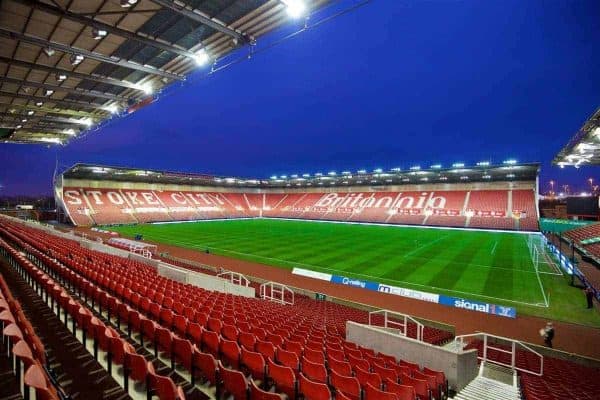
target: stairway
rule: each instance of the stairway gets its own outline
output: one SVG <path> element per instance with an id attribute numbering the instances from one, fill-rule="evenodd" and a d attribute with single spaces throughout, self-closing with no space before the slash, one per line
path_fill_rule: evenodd
<path id="1" fill-rule="evenodd" d="M 464 400 L 521 400 L 520 392 L 517 383 L 516 374 L 509 369 L 496 365 L 488 363 L 482 363 L 480 369 L 479 375 L 457 394 L 453 399 Z"/>

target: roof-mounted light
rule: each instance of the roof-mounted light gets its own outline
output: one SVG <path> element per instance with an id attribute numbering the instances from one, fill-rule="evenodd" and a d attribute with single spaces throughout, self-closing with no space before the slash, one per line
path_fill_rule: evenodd
<path id="1" fill-rule="evenodd" d="M 202 66 L 208 63 L 210 59 L 210 57 L 206 51 L 205 49 L 200 49 L 200 50 L 196 52 L 193 58 L 198 66 Z"/>
<path id="2" fill-rule="evenodd" d="M 286 6 L 286 10 L 289 16 L 293 18 L 298 18 L 304 15 L 307 11 L 306 5 L 305 5 L 304 1 L 300 0 L 281 0 L 284 5 Z"/>
<path id="3" fill-rule="evenodd" d="M 513 165 L 517 164 L 517 160 L 513 159 L 508 159 L 503 162 L 503 164 L 509 165 Z"/>

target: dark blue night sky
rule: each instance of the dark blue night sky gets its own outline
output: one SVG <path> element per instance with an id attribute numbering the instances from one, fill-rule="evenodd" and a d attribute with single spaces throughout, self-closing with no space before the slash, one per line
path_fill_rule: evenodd
<path id="1" fill-rule="evenodd" d="M 64 147 L 0 145 L 2 195 L 50 193 L 56 156 L 62 166 L 82 162 L 229 175 L 266 177 L 277 174 L 403 167 L 461 161 L 471 164 L 486 158 L 498 162 L 508 158 L 542 162 L 542 190 L 550 179 L 582 186 L 588 177 L 598 175 L 597 169 L 561 170 L 550 165 L 551 159 L 600 104 L 600 1 L 575 1 L 492 0 L 480 1 L 413 1 L 375 0 L 366 6 L 298 36 L 250 60 L 174 91 L 154 104 Z"/>

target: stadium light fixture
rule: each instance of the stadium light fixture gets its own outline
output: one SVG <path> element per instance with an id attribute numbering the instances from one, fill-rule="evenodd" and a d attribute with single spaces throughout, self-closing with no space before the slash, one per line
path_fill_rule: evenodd
<path id="1" fill-rule="evenodd" d="M 463 180 L 467 180 L 470 178 L 467 176 L 461 176 L 460 179 Z"/>
<path id="2" fill-rule="evenodd" d="M 433 169 L 441 169 L 442 167 L 442 165 L 440 164 L 433 164 L 435 165 L 431 165 L 430 168 Z"/>
<path id="3" fill-rule="evenodd" d="M 92 36 L 95 40 L 99 40 L 107 36 L 108 32 L 106 30 L 102 29 L 93 28 L 92 31 Z"/>
<path id="4" fill-rule="evenodd" d="M 410 167 L 410 170 L 413 171 L 417 171 L 421 169 L 421 167 L 417 165 L 418 166 L 414 166 Z"/>
<path id="5" fill-rule="evenodd" d="M 27 113 L 27 115 L 31 116 L 34 115 L 35 112 L 33 110 L 29 110 Z"/>
<path id="6" fill-rule="evenodd" d="M 153 88 L 151 83 L 149 82 L 146 83 L 137 85 L 139 89 L 143 91 L 146 95 L 149 95 L 153 93 Z"/>
<path id="7" fill-rule="evenodd" d="M 17 129 L 17 130 L 22 128 L 22 125 L 18 125 L 14 128 L 16 129 Z"/>
<path id="8" fill-rule="evenodd" d="M 514 178 L 515 176 L 515 174 L 514 174 L 510 173 L 512 174 L 507 174 L 506 177 L 509 178 Z"/>
<path id="9" fill-rule="evenodd" d="M 448 178 L 445 176 L 441 176 L 438 178 L 442 181 L 446 181 Z"/>
<path id="10" fill-rule="evenodd" d="M 482 178 L 485 179 L 491 179 L 491 175 L 483 175 Z"/>
<path id="11" fill-rule="evenodd" d="M 21 120 L 22 123 L 26 123 L 27 122 L 27 118 L 26 120 L 25 118 Z"/>
<path id="12" fill-rule="evenodd" d="M 508 159 L 503 162 L 503 164 L 510 165 L 514 165 L 518 162 L 514 159 Z"/>
<path id="13" fill-rule="evenodd" d="M 480 161 L 482 162 L 478 162 L 477 165 L 478 166 L 482 167 L 483 166 L 489 166 L 490 164 L 490 162 L 488 161 Z"/>
<path id="14" fill-rule="evenodd" d="M 270 177 L 271 180 L 275 180 L 278 178 L 276 177 L 278 176 L 274 175 Z"/>
<path id="15" fill-rule="evenodd" d="M 70 128 L 71 129 L 67 129 L 63 131 L 66 134 L 72 136 L 76 134 L 75 130 Z"/>
<path id="16" fill-rule="evenodd" d="M 292 173 L 291 178 L 295 179 L 298 178 L 298 174 L 293 174 Z"/>
<path id="17" fill-rule="evenodd" d="M 457 168 L 462 168 L 466 165 L 464 163 L 460 162 L 456 163 L 454 163 L 453 162 L 452 167 Z"/>
<path id="18" fill-rule="evenodd" d="M 114 114 L 118 113 L 119 109 L 115 104 L 113 104 L 111 105 L 104 108 L 104 109 L 112 114 Z"/>
<path id="19" fill-rule="evenodd" d="M 375 170 L 374 168 L 374 173 L 381 173 L 384 171 L 380 168 L 376 168 Z"/>
<path id="20" fill-rule="evenodd" d="M 329 173 L 328 171 L 328 175 L 332 176 L 336 176 L 338 174 L 334 171 L 330 171 Z"/>
<path id="21" fill-rule="evenodd" d="M 281 174 L 280 179 L 287 179 L 287 175 L 282 175 Z"/>
<path id="22" fill-rule="evenodd" d="M 51 57 L 55 54 L 55 50 L 49 47 L 45 47 L 43 50 L 43 51 L 47 57 Z"/>
<path id="23" fill-rule="evenodd" d="M 53 93 L 54 95 L 54 90 L 50 89 L 46 89 L 45 92 L 45 96 L 48 97 L 52 95 Z"/>
<path id="24" fill-rule="evenodd" d="M 195 53 L 194 58 L 195 61 L 198 66 L 202 66 L 206 64 L 210 61 L 210 57 L 208 54 L 205 49 L 200 49 L 199 51 Z"/>
<path id="25" fill-rule="evenodd" d="M 64 73 L 57 73 L 55 76 L 56 80 L 60 82 L 61 82 L 67 79 L 69 77 Z"/>
<path id="26" fill-rule="evenodd" d="M 304 15 L 307 10 L 304 1 L 300 0 L 281 0 L 284 5 L 286 6 L 286 10 L 289 16 L 293 18 L 298 18 Z"/>
<path id="27" fill-rule="evenodd" d="M 124 8 L 126 8 L 131 7 L 131 6 L 136 4 L 138 0 L 120 0 L 120 6 Z"/>
<path id="28" fill-rule="evenodd" d="M 426 182 L 429 180 L 427 177 L 426 177 L 424 177 L 419 180 Z"/>
<path id="29" fill-rule="evenodd" d="M 310 174 L 306 173 L 301 175 L 303 176 L 302 177 L 306 178 L 310 177 Z"/>
<path id="30" fill-rule="evenodd" d="M 84 60 L 84 56 L 80 54 L 72 54 L 70 57 L 70 62 L 72 66 L 76 66 L 80 64 Z"/>
<path id="31" fill-rule="evenodd" d="M 36 102 L 35 105 L 39 107 L 43 106 L 44 103 L 40 101 Z"/>
<path id="32" fill-rule="evenodd" d="M 349 171 L 342 171 L 342 175 L 351 175 L 351 172 Z"/>
<path id="33" fill-rule="evenodd" d="M 363 170 L 358 170 L 357 173 L 360 174 L 366 174 L 367 172 L 366 170 L 362 169 Z"/>
<path id="34" fill-rule="evenodd" d="M 401 172 L 401 168 L 397 167 L 396 168 L 392 168 L 391 171 L 396 172 Z"/>
<path id="35" fill-rule="evenodd" d="M 323 174 L 319 172 L 320 173 L 315 173 L 315 176 L 318 177 L 322 177 L 323 175 Z"/>
<path id="36" fill-rule="evenodd" d="M 92 126 L 93 122 L 92 119 L 88 118 L 84 118 L 86 119 L 78 120 L 79 123 L 84 125 L 88 127 Z"/>

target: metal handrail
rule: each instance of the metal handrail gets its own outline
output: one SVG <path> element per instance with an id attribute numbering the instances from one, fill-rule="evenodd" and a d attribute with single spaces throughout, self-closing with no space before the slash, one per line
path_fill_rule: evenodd
<path id="1" fill-rule="evenodd" d="M 218 274 L 217 273 L 217 277 L 229 280 L 232 284 L 248 287 L 250 283 L 250 281 L 242 274 L 237 272 L 231 271 L 225 271 Z"/>
<path id="2" fill-rule="evenodd" d="M 538 352 L 534 350 L 529 346 L 522 342 L 517 340 L 501 336 L 481 332 L 477 333 L 456 336 L 454 340 L 455 344 L 459 344 L 462 350 L 465 346 L 465 341 L 464 339 L 472 337 L 483 337 L 483 355 L 477 358 L 483 361 L 491 363 L 511 368 L 511 369 L 539 376 L 543 376 L 543 361 L 544 357 Z M 535 355 L 540 359 L 540 368 L 539 372 L 523 368 L 516 365 L 516 348 L 517 344 Z M 507 354 L 511 354 L 511 363 L 509 364 L 488 358 L 488 349 L 499 351 Z M 510 351 L 508 350 L 496 347 L 488 343 L 488 338 L 497 339 L 510 342 Z"/>
<path id="3" fill-rule="evenodd" d="M 270 281 L 264 283 L 260 285 L 259 290 L 260 294 L 260 298 L 268 300 L 277 302 L 283 304 L 287 304 L 292 305 L 295 303 L 294 299 L 295 299 L 293 290 L 283 284 L 276 282 Z M 291 301 L 286 301 L 285 296 L 286 292 L 291 294 Z M 270 289 L 270 294 L 267 296 L 266 289 L 268 286 Z M 279 295 L 279 297 L 273 296 L 275 295 Z"/>
<path id="4" fill-rule="evenodd" d="M 383 313 L 384 319 L 384 327 L 397 329 L 399 329 L 395 327 L 401 327 L 400 331 L 403 336 L 408 336 L 408 321 L 414 322 L 417 327 L 417 335 L 416 339 L 423 342 L 424 330 L 424 325 L 411 316 L 409 315 L 384 309 L 369 312 L 369 325 L 374 326 L 372 322 L 372 316 Z M 403 318 L 403 323 L 397 322 L 389 319 L 387 315 L 390 315 Z"/>

